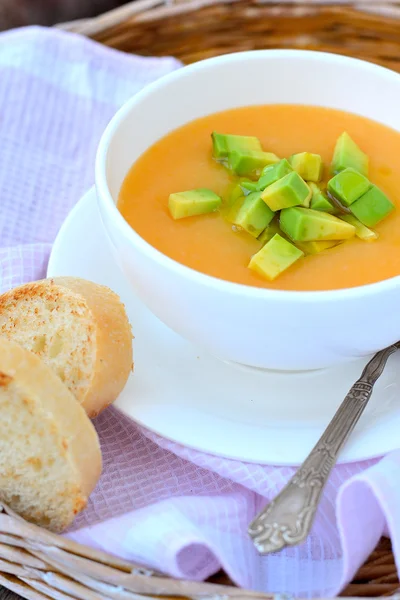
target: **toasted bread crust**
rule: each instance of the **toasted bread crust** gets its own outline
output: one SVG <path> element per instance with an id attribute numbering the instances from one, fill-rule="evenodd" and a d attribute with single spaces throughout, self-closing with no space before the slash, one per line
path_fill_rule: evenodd
<path id="1" fill-rule="evenodd" d="M 0 407 L 1 415 L 0 432 L 0 498 L 27 519 L 54 531 L 60 531 L 66 528 L 86 505 L 88 497 L 95 486 L 101 473 L 102 462 L 98 436 L 82 407 L 57 376 L 39 357 L 15 343 L 0 336 Z M 15 429 L 9 424 L 15 422 Z"/>
<path id="2" fill-rule="evenodd" d="M 132 351 L 132 331 L 124 307 L 117 295 L 108 288 L 82 279 L 71 277 L 56 277 L 23 285 L 0 296 L 0 316 L 3 320 L 3 324 L 0 323 L 0 333 L 25 345 L 21 339 L 17 337 L 20 319 L 26 317 L 26 306 L 39 299 L 53 304 L 56 311 L 59 306 L 69 305 L 71 319 L 80 319 L 90 320 L 87 330 L 87 339 L 83 350 L 87 356 L 93 355 L 90 377 L 79 390 L 75 390 L 68 379 L 63 380 L 75 394 L 78 400 L 91 418 L 94 417 L 115 400 L 125 385 L 133 366 Z M 35 330 L 35 316 L 32 320 L 32 338 Z M 41 357 L 46 361 L 46 355 Z"/>
<path id="3" fill-rule="evenodd" d="M 82 298 L 92 314 L 95 327 L 96 352 L 95 367 L 93 372 L 92 381 L 83 400 L 82 405 L 90 417 L 95 417 L 115 400 L 124 387 L 133 368 L 132 331 L 124 306 L 117 294 L 108 288 L 83 279 L 71 277 L 58 277 L 43 281 L 50 286 L 56 286 L 68 289 Z"/>

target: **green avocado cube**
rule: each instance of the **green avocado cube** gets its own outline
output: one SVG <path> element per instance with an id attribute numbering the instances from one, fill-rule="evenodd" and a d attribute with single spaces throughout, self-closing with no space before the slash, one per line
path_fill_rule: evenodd
<path id="1" fill-rule="evenodd" d="M 311 209 L 329 213 L 332 214 L 337 214 L 337 210 L 316 183 L 310 182 L 308 184 L 312 192 L 312 195 L 310 205 Z"/>
<path id="2" fill-rule="evenodd" d="M 244 193 L 242 189 L 240 184 L 235 184 L 229 188 L 226 199 L 224 208 L 228 208 L 234 204 L 238 199 L 244 196 Z"/>
<path id="3" fill-rule="evenodd" d="M 238 199 L 231 209 L 227 217 L 227 219 L 237 227 L 243 229 L 255 237 L 258 237 L 273 219 L 275 215 L 262 200 L 260 192 L 253 192 L 248 195 Z"/>
<path id="4" fill-rule="evenodd" d="M 268 165 L 263 169 L 260 177 L 257 183 L 257 190 L 262 191 L 268 186 L 277 181 L 286 175 L 292 172 L 294 170 L 286 159 L 282 159 L 277 163 Z"/>
<path id="5" fill-rule="evenodd" d="M 393 204 L 389 199 L 377 186 L 373 185 L 364 195 L 351 205 L 350 209 L 354 216 L 366 226 L 369 227 L 373 227 L 391 213 L 395 208 Z"/>
<path id="6" fill-rule="evenodd" d="M 359 238 L 365 241 L 374 241 L 379 237 L 378 234 L 361 223 L 354 215 L 346 214 L 342 214 L 340 218 L 348 223 L 349 223 L 355 227 L 355 235 Z"/>
<path id="7" fill-rule="evenodd" d="M 307 152 L 301 152 L 293 155 L 289 157 L 289 162 L 293 168 L 301 177 L 307 181 L 317 182 L 321 180 L 323 172 L 323 163 L 320 155 Z"/>
<path id="8" fill-rule="evenodd" d="M 244 180 L 240 182 L 240 186 L 243 191 L 243 194 L 246 195 L 252 192 L 254 192 L 258 191 L 257 184 L 257 182 L 249 180 Z"/>
<path id="9" fill-rule="evenodd" d="M 339 242 L 331 240 L 333 241 L 318 241 L 300 242 L 296 242 L 296 246 L 301 250 L 307 255 L 314 255 L 331 248 L 337 245 Z"/>
<path id="10" fill-rule="evenodd" d="M 276 211 L 286 208 L 300 205 L 305 206 L 310 200 L 312 194 L 310 189 L 301 177 L 297 173 L 293 171 L 270 185 L 263 191 L 261 196 L 264 202 L 268 205 L 271 210 Z"/>
<path id="11" fill-rule="evenodd" d="M 302 251 L 278 234 L 275 234 L 251 259 L 248 267 L 269 281 L 273 280 L 300 258 L 304 255 Z"/>
<path id="12" fill-rule="evenodd" d="M 175 220 L 187 217 L 209 213 L 216 211 L 220 206 L 222 201 L 220 197 L 211 190 L 206 188 L 197 189 L 171 194 L 169 197 L 168 207 L 171 215 Z"/>
<path id="13" fill-rule="evenodd" d="M 342 240 L 352 238 L 355 234 L 355 227 L 330 214 L 305 208 L 296 207 L 282 210 L 280 214 L 280 226 L 283 232 L 287 234 L 289 238 L 295 242 L 317 241 L 326 240 Z"/>
<path id="14" fill-rule="evenodd" d="M 265 166 L 278 162 L 279 158 L 275 154 L 261 151 L 239 150 L 234 150 L 228 153 L 228 166 L 231 171 L 240 176 L 257 176 Z"/>
<path id="15" fill-rule="evenodd" d="M 362 196 L 371 186 L 369 180 L 353 168 L 346 168 L 328 181 L 328 190 L 330 194 L 340 202 L 343 206 L 348 207 Z"/>
<path id="16" fill-rule="evenodd" d="M 343 132 L 339 137 L 336 143 L 331 166 L 331 171 L 335 174 L 347 168 L 352 168 L 367 177 L 368 175 L 369 161 L 368 157 L 358 146 L 352 139 L 347 132 Z"/>
<path id="17" fill-rule="evenodd" d="M 263 245 L 269 241 L 275 234 L 279 234 L 285 237 L 280 230 L 278 214 L 274 218 L 259 236 L 258 239 Z"/>
<path id="18" fill-rule="evenodd" d="M 224 134 L 214 132 L 212 133 L 213 151 L 213 156 L 218 160 L 226 160 L 229 153 L 235 150 L 240 151 L 262 151 L 261 143 L 258 138 L 250 136 L 244 136 Z"/>

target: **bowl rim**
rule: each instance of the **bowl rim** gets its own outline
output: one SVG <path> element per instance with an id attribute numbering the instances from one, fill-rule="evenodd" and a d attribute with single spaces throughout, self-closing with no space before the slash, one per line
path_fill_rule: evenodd
<path id="1" fill-rule="evenodd" d="M 111 213 L 125 237 L 151 259 L 162 265 L 166 269 L 204 286 L 235 295 L 249 296 L 257 299 L 304 302 L 337 301 L 352 300 L 393 290 L 400 285 L 400 274 L 384 280 L 359 286 L 329 290 L 279 290 L 247 285 L 215 277 L 182 264 L 158 250 L 137 233 L 123 217 L 112 197 L 108 184 L 106 173 L 106 166 L 111 142 L 118 128 L 132 110 L 148 96 L 188 74 L 196 72 L 210 66 L 250 59 L 278 59 L 303 58 L 321 60 L 327 63 L 340 62 L 370 71 L 372 75 L 377 74 L 400 80 L 400 74 L 385 67 L 360 59 L 332 53 L 308 50 L 284 49 L 266 49 L 230 53 L 202 60 L 175 70 L 147 85 L 124 103 L 111 118 L 102 135 L 97 149 L 95 161 L 95 185 L 97 192 L 97 201 L 105 206 L 107 214 Z"/>

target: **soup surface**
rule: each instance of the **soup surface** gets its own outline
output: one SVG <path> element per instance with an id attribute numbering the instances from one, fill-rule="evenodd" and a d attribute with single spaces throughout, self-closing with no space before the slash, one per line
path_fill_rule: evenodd
<path id="1" fill-rule="evenodd" d="M 291 105 L 268 105 L 247 107 L 213 114 L 189 123 L 170 133 L 148 149 L 132 167 L 121 188 L 118 205 L 123 216 L 137 233 L 158 250 L 182 264 L 217 278 L 248 285 L 281 290 L 325 290 L 352 287 L 375 282 L 400 274 L 400 133 L 367 119 L 351 114 L 326 108 Z M 325 164 L 329 165 L 337 137 L 346 130 L 370 158 L 369 179 L 383 190 L 396 206 L 396 210 L 375 228 L 379 236 L 378 240 L 367 243 L 355 238 L 316 255 L 306 256 L 272 282 L 267 281 L 248 268 L 249 258 L 261 248 L 261 242 L 244 232 L 232 232 L 232 225 L 215 213 L 173 221 L 168 210 L 168 198 L 171 193 L 196 188 L 210 188 L 223 198 L 228 196 L 235 178 L 212 158 L 211 134 L 213 130 L 225 133 L 258 137 L 264 149 L 283 157 L 306 150 L 321 155 Z"/>

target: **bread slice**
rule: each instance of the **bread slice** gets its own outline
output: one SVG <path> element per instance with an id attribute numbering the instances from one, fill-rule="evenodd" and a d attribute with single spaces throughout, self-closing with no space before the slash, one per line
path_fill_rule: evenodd
<path id="1" fill-rule="evenodd" d="M 11 290 L 0 296 L 0 334 L 37 354 L 60 378 L 79 401 L 90 417 L 94 417 L 116 399 L 126 383 L 132 367 L 132 332 L 124 307 L 117 295 L 108 288 L 86 280 L 70 277 L 57 277 L 27 284 Z"/>
<path id="2" fill-rule="evenodd" d="M 71 393 L 49 367 L 35 355 L 17 344 L 0 337 L 0 499 L 27 520 L 56 532 L 64 530 L 84 507 L 101 473 L 101 454 L 97 434 L 85 412 Z"/>

